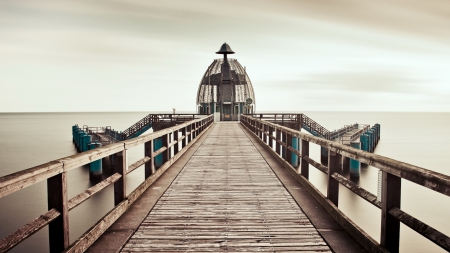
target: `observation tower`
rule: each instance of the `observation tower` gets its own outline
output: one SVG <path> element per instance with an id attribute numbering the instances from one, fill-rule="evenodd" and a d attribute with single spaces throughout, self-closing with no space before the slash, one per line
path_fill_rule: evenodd
<path id="1" fill-rule="evenodd" d="M 229 45 L 224 43 L 216 54 L 223 54 L 223 59 L 215 59 L 207 69 L 201 80 L 198 90 L 197 97 L 197 110 L 199 114 L 214 114 L 215 121 L 235 121 L 239 120 L 241 114 L 250 114 L 254 112 L 255 108 L 255 97 L 253 87 L 245 68 L 235 59 L 226 57 L 229 54 L 234 54 Z"/>

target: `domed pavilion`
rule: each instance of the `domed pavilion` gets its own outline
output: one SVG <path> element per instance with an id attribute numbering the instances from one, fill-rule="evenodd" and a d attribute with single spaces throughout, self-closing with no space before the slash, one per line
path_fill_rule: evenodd
<path id="1" fill-rule="evenodd" d="M 227 54 L 234 54 L 229 45 L 225 42 L 221 47 L 217 54 L 223 54 L 223 59 L 215 59 L 206 71 L 199 85 L 197 96 L 197 108 L 199 114 L 215 114 L 215 121 L 238 121 L 241 114 L 250 114 L 254 112 L 255 108 L 255 97 L 253 88 L 249 77 L 246 72 L 246 70 L 236 59 L 228 58 Z"/>

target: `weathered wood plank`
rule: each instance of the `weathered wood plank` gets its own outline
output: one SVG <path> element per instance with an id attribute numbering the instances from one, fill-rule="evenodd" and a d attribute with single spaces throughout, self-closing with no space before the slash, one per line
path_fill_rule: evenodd
<path id="1" fill-rule="evenodd" d="M 214 249 L 252 249 L 265 247 L 273 251 L 274 247 L 283 247 L 292 250 L 329 250 L 329 248 L 290 195 L 279 181 L 271 169 L 237 124 L 229 123 L 225 124 L 217 124 L 172 184 L 166 191 L 121 252 L 149 250 L 153 252 L 164 251 L 185 251 L 191 248 L 198 252 Z M 237 149 L 236 143 L 244 144 Z"/>
<path id="2" fill-rule="evenodd" d="M 150 161 L 151 159 L 151 158 L 147 156 L 139 160 L 132 164 L 128 167 L 127 174 L 131 173 L 133 171 L 143 165 Z"/>
<path id="3" fill-rule="evenodd" d="M 81 193 L 69 200 L 68 204 L 69 208 L 69 210 L 71 210 L 85 201 L 95 194 L 99 192 L 111 184 L 117 181 L 121 176 L 120 174 L 116 173 L 114 174 L 86 190 L 85 192 Z"/>
<path id="4" fill-rule="evenodd" d="M 62 214 L 55 209 L 52 209 L 47 212 L 19 229 L 15 232 L 0 240 L 0 252 L 4 252 L 8 251 L 17 245 L 24 240 L 38 231 L 52 221 Z"/>

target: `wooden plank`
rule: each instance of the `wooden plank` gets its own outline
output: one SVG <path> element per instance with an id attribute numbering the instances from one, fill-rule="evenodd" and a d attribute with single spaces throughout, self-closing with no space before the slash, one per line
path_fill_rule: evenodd
<path id="1" fill-rule="evenodd" d="M 328 174 L 327 193 L 327 197 L 336 207 L 338 206 L 339 192 L 339 182 L 335 179 L 332 176 L 333 173 L 339 173 L 340 171 L 339 162 L 340 158 L 339 154 L 336 153 L 332 151 L 328 151 Z"/>
<path id="2" fill-rule="evenodd" d="M 127 170 L 127 174 L 131 173 L 133 171 L 141 166 L 145 164 L 151 160 L 150 157 L 147 156 L 143 158 L 130 165 Z"/>
<path id="3" fill-rule="evenodd" d="M 38 231 L 49 223 L 57 218 L 61 213 L 54 209 L 52 209 L 47 212 L 19 229 L 15 232 L 0 240 L 0 252 L 4 252 L 8 251 L 17 245 L 24 240 Z"/>
<path id="4" fill-rule="evenodd" d="M 0 178 L 0 198 L 4 197 L 10 194 L 39 182 L 40 182 L 60 173 L 63 172 L 63 163 L 59 161 L 52 161 L 32 168 L 14 173 L 1 177 Z"/>
<path id="5" fill-rule="evenodd" d="M 68 204 L 69 208 L 69 210 L 71 210 L 85 201 L 95 194 L 99 192 L 111 184 L 115 182 L 119 179 L 120 179 L 121 175 L 117 173 L 114 174 L 86 190 L 85 192 L 81 193 L 69 200 Z"/>
<path id="6" fill-rule="evenodd" d="M 332 177 L 336 180 L 341 184 L 362 198 L 375 206 L 379 208 L 381 208 L 381 202 L 377 200 L 377 196 L 367 191 L 349 180 L 341 175 L 337 173 L 333 173 Z"/>
<path id="7" fill-rule="evenodd" d="M 237 124 L 231 123 L 217 124 L 196 152 L 153 208 L 147 217 L 122 251 L 127 252 L 146 250 L 151 249 L 152 252 L 165 251 L 184 251 L 192 248 L 197 252 L 221 249 L 254 249 L 254 247 L 266 247 L 270 249 L 277 247 L 295 250 L 329 250 L 329 248 L 290 195 L 279 181 L 267 163 L 253 145 L 242 145 L 238 152 L 228 151 L 236 148 L 236 143 L 248 143 L 248 138 Z M 217 241 L 227 242 L 221 243 L 218 247 Z"/>

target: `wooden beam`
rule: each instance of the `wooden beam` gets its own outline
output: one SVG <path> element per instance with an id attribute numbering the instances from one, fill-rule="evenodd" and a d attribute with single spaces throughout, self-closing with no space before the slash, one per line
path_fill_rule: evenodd
<path id="1" fill-rule="evenodd" d="M 117 173 L 116 173 L 100 182 L 74 197 L 69 200 L 68 203 L 69 211 L 76 207 L 88 199 L 108 186 L 113 183 L 120 179 L 121 175 Z"/>
<path id="2" fill-rule="evenodd" d="M 336 172 L 340 173 L 339 172 L 339 161 L 340 155 L 332 151 L 328 151 L 328 176 L 327 197 L 337 208 L 338 206 L 339 192 L 339 182 L 332 177 L 331 175 Z"/>
<path id="3" fill-rule="evenodd" d="M 52 221 L 49 225 L 49 239 L 50 251 L 51 253 L 58 252 L 62 251 L 69 246 L 69 228 L 68 213 L 69 209 L 68 205 L 67 188 L 67 172 L 63 172 L 59 174 L 47 179 L 47 188 L 48 208 L 49 210 L 56 209 L 61 215 Z"/>
<path id="4" fill-rule="evenodd" d="M 145 151 L 144 152 L 146 157 L 149 157 L 151 160 L 145 164 L 145 178 L 147 178 L 152 175 L 155 171 L 154 155 L 153 155 L 154 153 L 153 148 L 154 150 L 154 145 L 153 147 L 154 141 L 152 140 L 147 142 L 146 142 L 144 146 Z"/>
<path id="5" fill-rule="evenodd" d="M 382 196 L 381 200 L 382 204 L 381 212 L 382 210 L 381 227 L 381 235 L 380 244 L 388 250 L 389 252 L 394 253 L 399 252 L 400 228 L 400 221 L 388 212 L 393 208 L 400 208 L 401 196 L 401 178 L 383 171 L 382 174 Z"/>
<path id="6" fill-rule="evenodd" d="M 126 177 L 127 171 L 126 171 L 128 167 L 127 151 L 126 149 L 116 154 L 115 159 L 116 162 L 115 167 L 115 173 L 117 173 L 121 176 L 119 180 L 117 180 L 114 184 L 114 202 L 116 206 L 123 201 L 126 197 Z"/>
<path id="7" fill-rule="evenodd" d="M 35 233 L 52 221 L 59 217 L 61 213 L 54 209 L 52 209 L 47 212 L 19 229 L 15 232 L 7 236 L 0 240 L 0 252 L 6 252 L 10 250 L 21 242 Z"/>
<path id="8" fill-rule="evenodd" d="M 308 157 L 309 159 L 309 142 L 305 140 L 301 139 L 301 157 L 299 169 L 300 169 L 299 173 L 307 179 L 309 179 L 309 163 L 307 159 Z"/>

